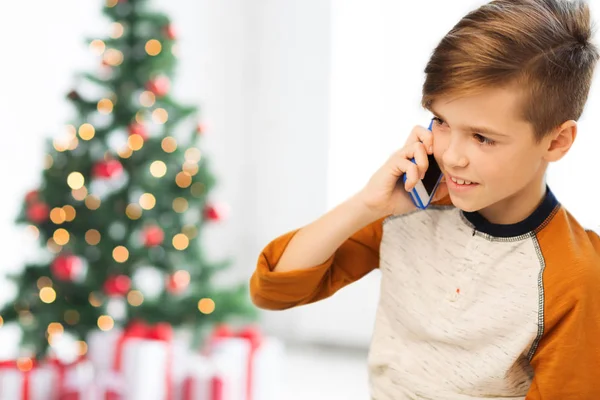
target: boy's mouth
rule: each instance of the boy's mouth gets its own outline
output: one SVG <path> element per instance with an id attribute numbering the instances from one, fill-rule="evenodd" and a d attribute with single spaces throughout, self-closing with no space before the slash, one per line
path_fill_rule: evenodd
<path id="1" fill-rule="evenodd" d="M 472 187 L 478 185 L 478 183 L 461 177 L 456 177 L 451 175 L 447 175 L 446 184 L 450 183 L 452 185 L 450 186 L 461 187 Z"/>

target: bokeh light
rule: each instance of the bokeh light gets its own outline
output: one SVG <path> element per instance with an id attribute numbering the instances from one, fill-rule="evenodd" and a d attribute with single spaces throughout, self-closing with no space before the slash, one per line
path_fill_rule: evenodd
<path id="1" fill-rule="evenodd" d="M 172 137 L 169 136 L 164 138 L 161 143 L 161 146 L 164 152 L 170 153 L 174 152 L 177 148 L 177 144 L 176 140 Z"/>
<path id="2" fill-rule="evenodd" d="M 112 318 L 110 316 L 106 315 L 100 315 L 102 316 L 98 317 L 97 324 L 100 330 L 105 331 L 111 330 L 114 326 L 114 322 Z"/>
<path id="3" fill-rule="evenodd" d="M 174 236 L 172 240 L 173 247 L 178 250 L 185 250 L 189 245 L 189 239 L 185 234 L 181 233 L 179 233 Z"/>
<path id="4" fill-rule="evenodd" d="M 215 303 L 212 299 L 208 298 L 203 298 L 199 300 L 198 304 L 198 308 L 200 312 L 204 314 L 208 314 L 212 313 L 215 309 Z"/>
<path id="5" fill-rule="evenodd" d="M 113 257 L 116 262 L 122 263 L 126 262 L 129 257 L 129 252 L 127 248 L 121 245 L 114 248 L 112 253 Z"/>
<path id="6" fill-rule="evenodd" d="M 167 168 L 166 164 L 162 161 L 154 161 L 150 166 L 150 171 L 153 176 L 158 178 L 162 177 L 166 174 L 167 170 Z"/>
<path id="7" fill-rule="evenodd" d="M 148 54 L 152 56 L 155 56 L 161 53 L 162 47 L 161 42 L 155 39 L 150 39 L 152 40 L 148 40 L 145 46 L 145 49 Z"/>

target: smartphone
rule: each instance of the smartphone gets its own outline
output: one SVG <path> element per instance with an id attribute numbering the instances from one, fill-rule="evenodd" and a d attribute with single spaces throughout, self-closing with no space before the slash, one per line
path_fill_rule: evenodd
<path id="1" fill-rule="evenodd" d="M 443 174 L 432 153 L 431 155 L 428 155 L 429 166 L 423 179 L 418 181 L 416 185 L 409 193 L 412 200 L 416 207 L 420 209 L 426 209 L 429 205 L 439 185 Z M 433 121 L 433 119 L 428 128 L 431 132 Z M 404 173 L 404 182 L 406 182 L 406 176 Z M 411 161 L 416 164 L 414 157 Z"/>

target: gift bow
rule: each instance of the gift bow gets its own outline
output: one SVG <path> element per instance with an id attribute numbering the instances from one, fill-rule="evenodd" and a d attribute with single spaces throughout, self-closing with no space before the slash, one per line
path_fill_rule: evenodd
<path id="1" fill-rule="evenodd" d="M 166 323 L 159 323 L 152 326 L 140 321 L 134 321 L 126 327 L 118 341 L 117 346 L 117 351 L 115 359 L 114 368 L 120 370 L 122 366 L 122 349 L 125 342 L 129 339 L 137 338 L 139 339 L 154 340 L 170 342 L 173 336 L 172 327 Z"/>
<path id="2" fill-rule="evenodd" d="M 133 338 L 141 339 L 163 341 L 167 342 L 168 346 L 167 362 L 166 369 L 166 387 L 167 393 L 166 400 L 170 400 L 173 398 L 171 370 L 172 366 L 172 352 L 170 344 L 173 338 L 173 331 L 172 326 L 167 323 L 158 323 L 154 325 L 150 325 L 144 322 L 135 320 L 131 322 L 124 330 L 117 343 L 116 353 L 114 363 L 114 369 L 120 371 L 122 367 L 123 348 L 126 341 Z M 106 397 L 112 398 L 115 397 L 113 392 Z"/>
<path id="3" fill-rule="evenodd" d="M 240 338 L 248 340 L 251 346 L 251 348 L 255 349 L 259 348 L 263 340 L 263 336 L 259 329 L 255 327 L 249 326 L 242 329 L 238 331 L 234 331 L 231 327 L 225 324 L 221 324 L 213 332 L 211 336 L 212 340 L 215 340 L 227 338 Z"/>
<path id="4" fill-rule="evenodd" d="M 247 362 L 246 387 L 246 400 L 252 400 L 253 394 L 253 363 L 256 352 L 260 347 L 264 339 L 262 334 L 257 327 L 248 326 L 238 331 L 234 331 L 232 328 L 225 324 L 222 324 L 214 330 L 211 336 L 211 342 L 213 343 L 218 340 L 232 338 L 238 338 L 247 340 L 250 345 L 250 350 Z"/>

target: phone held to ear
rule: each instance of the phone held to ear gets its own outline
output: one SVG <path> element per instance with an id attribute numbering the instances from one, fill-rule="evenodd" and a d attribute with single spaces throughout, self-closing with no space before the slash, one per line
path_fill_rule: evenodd
<path id="1" fill-rule="evenodd" d="M 416 207 L 420 209 L 426 209 L 429 205 L 438 187 L 443 175 L 440 168 L 432 154 L 428 156 L 429 166 L 423 179 L 418 181 L 414 188 L 409 193 L 411 198 Z M 431 132 L 433 122 L 432 120 L 428 128 Z M 406 182 L 406 175 L 404 175 L 403 181 Z M 414 157 L 411 161 L 416 164 Z"/>

